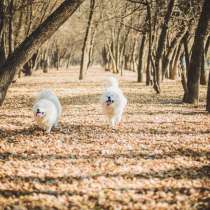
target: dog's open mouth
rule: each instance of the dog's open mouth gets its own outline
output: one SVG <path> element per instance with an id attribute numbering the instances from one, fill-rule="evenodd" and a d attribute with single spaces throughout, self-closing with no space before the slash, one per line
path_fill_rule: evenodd
<path id="1" fill-rule="evenodd" d="M 106 103 L 107 106 L 109 106 L 113 103 L 115 102 L 112 100 L 107 100 Z"/>
<path id="2" fill-rule="evenodd" d="M 36 116 L 39 117 L 43 117 L 44 116 L 44 112 L 36 112 Z"/>

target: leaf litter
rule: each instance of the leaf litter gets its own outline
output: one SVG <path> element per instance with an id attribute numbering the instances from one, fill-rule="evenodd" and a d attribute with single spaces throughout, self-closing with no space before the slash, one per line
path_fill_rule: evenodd
<path id="1" fill-rule="evenodd" d="M 99 101 L 100 95 L 103 90 L 103 81 L 111 73 L 103 72 L 99 67 L 94 67 L 89 71 L 86 79 L 82 82 L 77 80 L 78 74 L 78 68 L 53 70 L 46 74 L 35 72 L 31 78 L 22 78 L 12 85 L 4 104 L 0 111 L 0 209 L 117 209 L 167 210 L 174 209 L 188 210 L 199 209 L 210 209 L 210 131 L 209 116 L 205 111 L 206 86 L 201 88 L 201 104 L 197 107 L 180 103 L 183 93 L 180 81 L 164 81 L 161 95 L 155 95 L 151 87 L 136 83 L 135 72 L 125 72 L 123 77 L 119 77 L 121 86 L 128 99 L 128 103 L 121 126 L 114 129 L 109 128 L 106 120 L 102 113 Z M 31 108 L 37 92 L 45 88 L 49 88 L 56 92 L 61 101 L 63 108 L 63 114 L 58 128 L 52 130 L 51 134 L 46 134 L 34 124 Z"/>

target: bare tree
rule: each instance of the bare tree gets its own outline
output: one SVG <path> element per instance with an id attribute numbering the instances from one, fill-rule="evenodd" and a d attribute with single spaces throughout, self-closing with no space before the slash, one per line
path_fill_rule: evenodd
<path id="1" fill-rule="evenodd" d="M 192 48 L 192 53 L 189 66 L 188 77 L 187 85 L 188 89 L 188 93 L 186 98 L 185 98 L 184 102 L 194 104 L 198 104 L 199 100 L 199 92 L 200 80 L 201 68 L 204 51 L 204 44 L 205 38 L 207 35 L 208 25 L 210 18 L 210 12 L 209 14 L 210 8 L 210 2 L 209 0 L 205 0 L 203 4 L 202 10 L 197 27 L 195 34 L 194 41 Z"/>
<path id="2" fill-rule="evenodd" d="M 95 0 L 90 0 L 90 9 L 89 13 L 88 22 L 85 35 L 82 51 L 82 53 L 80 69 L 79 79 L 82 80 L 84 77 L 84 72 L 87 71 L 89 62 L 90 61 L 90 57 L 89 57 L 91 49 L 91 35 L 95 35 L 93 34 L 92 33 L 92 27 L 93 17 L 95 5 Z"/>
<path id="3" fill-rule="evenodd" d="M 161 74 L 160 69 L 161 71 L 160 65 L 160 61 L 163 53 L 166 37 L 166 35 L 168 28 L 169 21 L 174 7 L 175 0 L 170 0 L 168 5 L 167 12 L 165 16 L 164 21 L 161 32 L 159 37 L 155 60 L 155 67 L 154 72 L 155 74 L 153 82 L 154 82 L 154 88 L 157 93 L 160 93 L 160 76 Z"/>
<path id="4" fill-rule="evenodd" d="M 12 81 L 17 70 L 23 66 L 33 55 L 46 40 L 50 38 L 67 19 L 73 14 L 84 0 L 65 0 L 43 23 L 39 25 L 37 29 L 32 32 L 31 35 L 24 40 L 7 59 L 5 63 L 1 66 L 0 71 L 0 104 L 2 104 L 6 95 L 8 89 Z"/>

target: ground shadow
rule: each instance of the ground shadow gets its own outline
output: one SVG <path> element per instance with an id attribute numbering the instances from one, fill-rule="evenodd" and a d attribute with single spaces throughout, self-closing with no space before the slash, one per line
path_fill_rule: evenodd
<path id="1" fill-rule="evenodd" d="M 0 139 L 3 140 L 6 138 L 14 137 L 12 138 L 14 138 L 20 135 L 23 136 L 33 136 L 33 135 L 37 136 L 41 136 L 45 134 L 45 132 L 43 130 L 36 126 L 33 125 L 27 128 L 11 130 L 9 129 L 0 129 Z"/>
<path id="2" fill-rule="evenodd" d="M 128 179 L 156 179 L 154 178 L 161 180 L 165 179 L 172 178 L 176 180 L 184 179 L 193 180 L 207 178 L 209 178 L 210 165 L 205 165 L 204 166 L 198 167 L 178 167 L 173 169 L 167 170 L 153 171 L 149 172 L 135 173 L 129 172 L 131 173 L 100 173 L 88 175 L 79 176 L 75 175 L 64 176 L 58 177 L 47 176 L 43 177 L 33 176 L 27 176 L 5 175 L 0 177 L 0 180 L 6 182 L 13 182 L 11 181 L 20 182 L 26 182 L 26 183 L 30 182 L 44 184 L 58 184 L 58 182 L 72 183 L 74 181 L 80 181 L 88 179 L 96 179 L 101 177 L 112 178 L 116 177 L 120 177 Z"/>
<path id="3" fill-rule="evenodd" d="M 60 123 L 58 128 L 52 128 L 51 132 L 52 133 L 48 134 L 43 130 L 33 125 L 31 127 L 27 128 L 20 129 L 14 130 L 4 129 L 0 129 L 0 139 L 8 138 L 13 137 L 17 137 L 18 135 L 25 136 L 40 136 L 45 135 L 62 134 L 69 135 L 69 137 L 74 134 L 78 135 L 78 136 L 82 137 L 81 141 L 85 139 L 87 140 L 92 139 L 94 139 L 97 134 L 98 137 L 102 137 L 105 135 L 108 137 L 112 138 L 113 133 L 114 134 L 118 134 L 122 135 L 127 134 L 140 134 L 157 135 L 159 136 L 168 134 L 173 135 L 196 135 L 197 133 L 204 134 L 208 134 L 210 133 L 210 129 L 206 128 L 205 130 L 203 129 L 189 130 L 183 130 L 180 128 L 176 129 L 171 128 L 171 130 L 168 129 L 168 127 L 157 127 L 157 126 L 145 128 L 140 126 L 139 128 L 134 129 L 131 127 L 125 129 L 124 127 L 113 129 L 107 125 L 89 125 L 87 121 L 87 123 L 79 124 Z M 151 122 L 151 124 L 158 124 L 155 122 Z"/>
<path id="4" fill-rule="evenodd" d="M 63 155 L 51 154 L 44 154 L 42 155 L 30 152 L 25 151 L 24 154 L 20 153 L 4 152 L 0 153 L 0 160 L 5 161 L 12 159 L 17 160 L 22 160 L 26 161 L 37 160 L 45 161 L 50 160 L 82 160 L 94 161 L 98 159 L 106 159 L 115 160 L 120 158 L 133 159 L 142 160 L 140 159 L 150 160 L 154 160 L 171 158 L 182 157 L 189 157 L 194 160 L 199 160 L 200 158 L 204 158 L 208 159 L 210 156 L 210 151 L 197 151 L 187 148 L 178 148 L 167 153 L 162 152 L 158 154 L 154 154 L 146 152 L 140 152 L 130 151 L 122 153 L 104 154 L 102 154 L 100 150 L 96 154 L 88 155 L 67 154 Z"/>

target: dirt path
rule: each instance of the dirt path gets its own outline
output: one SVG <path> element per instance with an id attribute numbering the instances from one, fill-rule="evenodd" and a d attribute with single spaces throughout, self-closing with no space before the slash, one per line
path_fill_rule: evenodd
<path id="1" fill-rule="evenodd" d="M 127 73 L 121 80 L 121 86 L 128 98 L 129 103 L 120 128 L 113 130 L 107 127 L 105 119 L 101 112 L 98 100 L 103 89 L 101 82 L 108 74 L 96 68 L 90 71 L 86 80 L 82 82 L 77 81 L 78 69 L 74 69 L 67 71 L 56 71 L 46 74 L 36 74 L 32 77 L 19 80 L 10 90 L 4 106 L 0 110 L 0 208 L 15 209 L 111 209 L 143 209 L 147 210 L 158 209 L 162 210 L 177 209 L 185 210 L 202 209 L 210 209 L 210 130 L 209 117 L 204 111 L 205 89 L 202 89 L 202 104 L 197 108 L 180 104 L 180 100 L 182 96 L 182 89 L 179 82 L 166 82 L 163 87 L 163 94 L 159 96 L 155 95 L 151 87 L 146 87 L 142 84 L 135 83 L 135 74 Z M 63 106 L 63 116 L 61 120 L 60 128 L 53 130 L 50 135 L 45 134 L 34 125 L 31 109 L 33 101 L 38 90 L 49 87 L 57 93 Z"/>

